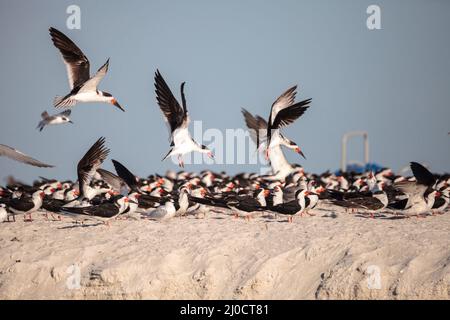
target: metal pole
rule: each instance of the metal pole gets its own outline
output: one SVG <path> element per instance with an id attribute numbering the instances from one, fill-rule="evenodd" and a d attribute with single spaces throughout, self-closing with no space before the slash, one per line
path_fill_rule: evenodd
<path id="1" fill-rule="evenodd" d="M 347 166 L 347 147 L 348 139 L 351 137 L 358 136 L 362 136 L 364 140 L 364 159 L 365 165 L 366 167 L 369 162 L 369 148 L 368 133 L 364 131 L 355 131 L 351 132 L 348 132 L 344 134 L 342 138 L 341 157 L 341 170 L 342 172 L 346 172 Z"/>

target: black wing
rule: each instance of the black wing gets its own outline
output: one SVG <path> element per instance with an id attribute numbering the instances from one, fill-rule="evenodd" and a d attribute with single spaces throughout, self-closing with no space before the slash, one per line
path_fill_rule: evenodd
<path id="1" fill-rule="evenodd" d="M 139 189 L 136 176 L 132 173 L 123 165 L 119 162 L 113 159 L 112 161 L 116 171 L 118 175 L 130 188 L 132 190 L 136 192 L 140 192 Z"/>
<path id="2" fill-rule="evenodd" d="M 254 116 L 249 112 L 246 109 L 242 108 L 242 112 L 247 126 L 250 130 L 250 133 L 252 138 L 255 142 L 257 146 L 258 149 L 260 145 L 260 144 L 264 142 L 266 137 L 262 137 L 260 133 L 263 131 L 261 130 L 266 130 L 267 128 L 267 122 L 262 117 L 258 116 Z"/>
<path id="3" fill-rule="evenodd" d="M 88 80 L 89 80 L 90 76 L 89 72 L 90 66 L 89 61 L 82 51 L 75 45 L 73 41 L 68 38 L 68 37 L 58 30 L 54 28 L 49 29 L 54 46 L 59 49 L 66 65 L 68 76 L 70 88 L 72 89 L 81 85 Z"/>
<path id="4" fill-rule="evenodd" d="M 283 109 L 278 112 L 273 122 L 274 123 L 268 127 L 271 129 L 277 129 L 288 125 L 292 123 L 304 114 L 304 113 L 309 107 L 309 105 L 312 99 L 306 99 Z"/>
<path id="5" fill-rule="evenodd" d="M 432 173 L 430 171 L 420 164 L 416 162 L 411 162 L 410 165 L 412 171 L 416 179 L 418 184 L 426 185 L 427 186 L 432 186 L 434 185 L 436 180 Z"/>
<path id="6" fill-rule="evenodd" d="M 99 168 L 108 155 L 110 150 L 104 146 L 105 138 L 101 136 L 87 152 L 79 162 L 77 168 L 78 178 L 79 184 L 80 194 L 83 195 L 85 186 L 89 185 L 98 168 Z"/>
<path id="7" fill-rule="evenodd" d="M 293 104 L 295 100 L 297 86 L 295 85 L 287 90 L 281 95 L 278 97 L 276 101 L 272 104 L 271 111 L 269 117 L 269 124 L 272 125 L 279 111 Z"/>
<path id="8" fill-rule="evenodd" d="M 157 100 L 158 104 L 166 119 L 169 125 L 172 132 L 177 128 L 183 125 L 183 123 L 187 122 L 187 112 L 185 100 L 184 95 L 184 83 L 182 83 L 181 88 L 181 92 L 183 103 L 183 109 L 180 105 L 176 99 L 173 95 L 170 89 L 160 73 L 159 70 L 157 70 L 154 77 L 155 83 L 155 91 L 157 96 Z"/>
<path id="9" fill-rule="evenodd" d="M 26 212 L 30 210 L 34 207 L 34 204 L 32 200 L 30 199 L 18 198 L 14 198 L 9 201 L 8 205 L 12 208 L 19 211 Z"/>

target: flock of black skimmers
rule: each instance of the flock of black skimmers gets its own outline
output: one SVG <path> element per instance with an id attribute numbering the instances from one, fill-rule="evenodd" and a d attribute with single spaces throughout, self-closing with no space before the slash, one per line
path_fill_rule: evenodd
<path id="1" fill-rule="evenodd" d="M 135 175 L 119 161 L 111 159 L 116 172 L 111 172 L 101 168 L 102 163 L 108 158 L 110 152 L 103 137 L 97 140 L 87 151 L 77 165 L 77 181 L 59 181 L 41 177 L 31 185 L 12 180 L 4 187 L 0 187 L 0 222 L 16 220 L 16 215 L 23 215 L 24 221 L 32 221 L 32 214 L 42 210 L 47 220 L 61 220 L 66 217 L 78 223 L 88 220 L 98 220 L 108 225 L 111 219 L 131 218 L 160 220 L 189 215 L 204 217 L 211 212 L 217 212 L 248 220 L 259 215 L 263 215 L 292 222 L 294 217 L 314 215 L 312 209 L 342 207 L 350 214 L 355 213 L 367 217 L 421 217 L 444 213 L 449 203 L 450 175 L 435 175 L 419 163 L 411 162 L 412 177 L 397 176 L 388 168 L 376 172 L 335 174 L 328 172 L 319 175 L 306 173 L 301 166 L 288 164 L 281 147 L 283 146 L 296 152 L 306 159 L 300 147 L 282 134 L 280 130 L 299 119 L 311 105 L 311 98 L 296 103 L 297 86 L 292 86 L 273 102 L 267 120 L 242 108 L 244 119 L 259 152 L 263 152 L 271 165 L 273 173 L 268 175 L 244 173 L 231 176 L 206 170 L 198 173 L 168 171 L 165 176 L 154 175 L 144 178 Z M 54 107 L 67 109 L 54 115 L 43 112 L 37 128 L 41 131 L 48 125 L 70 123 L 71 108 L 79 103 L 94 102 L 108 103 L 125 112 L 125 110 L 110 93 L 98 90 L 98 85 L 108 71 L 109 60 L 91 77 L 89 60 L 73 41 L 55 28 L 50 28 L 50 39 L 61 54 L 67 70 L 70 93 L 55 98 Z M 183 155 L 193 152 L 203 153 L 213 158 L 211 150 L 195 141 L 189 133 L 189 117 L 183 83 L 180 88 L 181 103 L 176 99 L 158 69 L 154 77 L 157 102 L 170 129 L 170 149 L 162 160 L 176 155 L 180 167 L 184 167 Z M 29 165 L 46 168 L 54 167 L 29 156 L 9 146 L 0 144 L 0 155 Z"/>

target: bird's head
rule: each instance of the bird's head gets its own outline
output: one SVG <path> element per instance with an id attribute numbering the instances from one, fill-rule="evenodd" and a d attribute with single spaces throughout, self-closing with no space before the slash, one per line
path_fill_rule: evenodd
<path id="1" fill-rule="evenodd" d="M 295 152 L 299 154 L 305 159 L 306 159 L 306 158 L 301 149 L 294 141 L 289 140 L 287 147 L 291 149 Z"/>
<path id="2" fill-rule="evenodd" d="M 108 102 L 118 108 L 124 112 L 126 112 L 125 111 L 113 96 L 109 93 L 105 92 L 101 92 L 101 95 L 106 98 L 107 102 Z"/>

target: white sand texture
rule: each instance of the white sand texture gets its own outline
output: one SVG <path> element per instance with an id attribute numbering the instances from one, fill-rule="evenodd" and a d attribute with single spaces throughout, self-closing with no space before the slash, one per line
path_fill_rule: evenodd
<path id="1" fill-rule="evenodd" d="M 423 218 L 393 219 L 391 215 L 374 219 L 344 212 L 341 208 L 334 208 L 314 210 L 315 216 L 295 217 L 293 223 L 287 223 L 284 217 L 259 216 L 248 222 L 243 219 L 236 219 L 227 214 L 211 213 L 204 219 L 191 216 L 162 221 L 138 220 L 111 220 L 111 226 L 93 223 L 76 226 L 68 217 L 61 221 L 46 221 L 40 213 L 35 214 L 35 222 L 23 222 L 19 216 L 16 223 L 0 223 L 0 299 L 450 299 L 450 213 Z"/>

